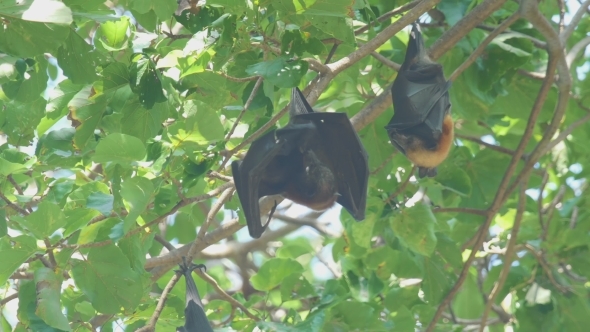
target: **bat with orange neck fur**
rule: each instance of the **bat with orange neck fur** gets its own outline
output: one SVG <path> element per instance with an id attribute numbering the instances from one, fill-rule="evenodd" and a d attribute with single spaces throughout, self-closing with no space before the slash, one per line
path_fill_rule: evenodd
<path id="1" fill-rule="evenodd" d="M 450 114 L 451 105 L 448 91 L 452 83 L 445 79 L 441 65 L 432 61 L 427 55 L 422 35 L 418 23 L 414 23 L 412 29 L 404 61 L 392 86 L 392 97 L 394 108 L 394 115 L 386 127 L 391 143 L 418 167 L 419 177 L 429 176 L 434 177 L 437 173 L 437 168 L 447 157 L 453 142 L 454 130 L 453 120 Z"/>
<path id="2" fill-rule="evenodd" d="M 290 121 L 285 127 L 268 132 L 253 142 L 243 160 L 232 162 L 232 173 L 237 192 L 248 227 L 250 235 L 255 238 L 259 238 L 266 228 L 274 210 L 273 208 L 265 225 L 261 225 L 259 199 L 264 196 L 279 194 L 286 198 L 315 210 L 324 210 L 330 207 L 336 202 L 343 206 L 358 222 L 365 218 L 366 199 L 369 171 L 367 154 L 346 113 L 314 112 L 299 89 L 294 87 L 291 94 Z"/>

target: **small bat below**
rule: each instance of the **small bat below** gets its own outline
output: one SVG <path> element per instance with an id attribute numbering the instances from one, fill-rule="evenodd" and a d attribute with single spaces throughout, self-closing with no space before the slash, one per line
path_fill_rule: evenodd
<path id="1" fill-rule="evenodd" d="M 404 61 L 394 82 L 391 90 L 394 109 L 394 115 L 386 127 L 392 145 L 400 151 L 418 167 L 419 177 L 429 176 L 434 177 L 437 173 L 437 168 L 447 157 L 453 142 L 453 121 L 450 113 L 451 105 L 448 91 L 452 82 L 446 81 L 441 65 L 432 61 L 427 55 L 422 35 L 418 24 L 414 22 Z"/>
<path id="2" fill-rule="evenodd" d="M 369 171 L 367 154 L 347 115 L 343 113 L 314 112 L 299 89 L 294 87 L 291 94 L 290 115 L 289 123 L 283 128 L 270 131 L 253 142 L 243 160 L 232 162 L 232 172 L 236 188 L 248 226 L 250 235 L 254 238 L 259 238 L 266 228 L 276 207 L 276 202 L 265 225 L 261 225 L 259 201 L 261 197 L 279 194 L 286 198 L 315 210 L 325 210 L 337 202 L 341 205 L 358 221 L 364 220 Z"/>
<path id="3" fill-rule="evenodd" d="M 204 310 L 204 307 L 192 275 L 192 271 L 198 268 L 200 269 L 205 268 L 205 265 L 187 264 L 185 257 L 183 257 L 183 264 L 180 265 L 180 272 L 184 275 L 186 283 L 186 297 L 185 320 L 185 325 L 183 326 L 177 327 L 176 332 L 214 332 L 208 320 Z"/>

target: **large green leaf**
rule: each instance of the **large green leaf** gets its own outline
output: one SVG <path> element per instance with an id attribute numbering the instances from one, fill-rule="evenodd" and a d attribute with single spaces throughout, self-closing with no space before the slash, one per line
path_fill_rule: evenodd
<path id="1" fill-rule="evenodd" d="M 103 247 L 90 249 L 87 260 L 74 260 L 72 263 L 72 275 L 77 286 L 82 290 L 96 310 L 105 314 L 114 314 L 122 311 L 127 311 L 135 309 L 139 303 L 143 295 L 143 287 L 142 280 L 139 273 L 130 268 L 130 263 L 127 257 L 123 254 L 119 248 L 113 245 L 109 245 Z"/>

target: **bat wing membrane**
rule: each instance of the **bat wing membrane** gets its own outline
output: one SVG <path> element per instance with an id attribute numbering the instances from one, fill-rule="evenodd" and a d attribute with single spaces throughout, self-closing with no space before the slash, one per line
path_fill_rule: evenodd
<path id="1" fill-rule="evenodd" d="M 291 97 L 290 112 L 291 117 L 301 114 L 314 113 L 312 108 L 307 101 L 305 97 L 298 87 L 292 89 Z"/>
<path id="2" fill-rule="evenodd" d="M 200 266 L 192 264 L 190 266 L 186 264 L 181 265 L 181 270 L 185 278 L 186 286 L 186 297 L 185 320 L 185 325 L 177 329 L 177 331 L 190 332 L 213 332 L 213 331 L 205 313 L 203 305 L 197 288 L 193 278 L 192 277 L 192 271 Z"/>
<path id="3" fill-rule="evenodd" d="M 283 144 L 275 142 L 274 130 L 265 134 L 251 144 L 251 146 L 243 161 L 234 161 L 232 164 L 232 172 L 234 177 L 236 189 L 241 202 L 243 211 L 247 222 L 250 235 L 254 238 L 259 238 L 264 231 L 267 225 L 262 226 L 260 216 L 259 199 L 263 196 L 275 194 L 280 194 L 280 192 L 274 192 L 272 188 L 261 183 L 261 180 L 265 174 L 265 169 L 277 154 L 281 152 Z"/>
<path id="4" fill-rule="evenodd" d="M 400 89 L 395 83 L 392 89 L 392 93 L 394 105 L 394 115 L 386 129 L 397 129 L 401 130 L 410 128 L 425 123 L 433 131 L 441 131 L 445 112 L 434 112 L 437 114 L 432 114 L 435 104 L 442 102 L 448 104 L 448 97 L 447 92 L 452 82 L 428 83 L 417 83 L 406 80 L 406 89 Z"/>
<path id="5" fill-rule="evenodd" d="M 297 122 L 301 119 L 309 119 L 316 125 L 322 149 L 319 154 L 325 156 L 325 161 L 333 171 L 338 187 L 339 198 L 336 200 L 358 221 L 363 220 L 365 216 L 366 200 L 369 173 L 368 162 L 368 156 L 357 134 L 345 113 L 319 113 L 306 114 L 297 116 Z"/>

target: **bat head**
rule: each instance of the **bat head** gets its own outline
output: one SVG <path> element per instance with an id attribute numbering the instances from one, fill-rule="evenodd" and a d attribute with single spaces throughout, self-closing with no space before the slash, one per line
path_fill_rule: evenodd
<path id="1" fill-rule="evenodd" d="M 308 150 L 303 153 L 303 171 L 295 176 L 295 181 L 291 181 L 296 190 L 289 190 L 290 194 L 284 196 L 297 203 L 305 205 L 315 210 L 324 210 L 332 206 L 338 198 L 336 179 L 330 168 L 320 161 L 312 150 Z"/>

